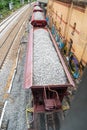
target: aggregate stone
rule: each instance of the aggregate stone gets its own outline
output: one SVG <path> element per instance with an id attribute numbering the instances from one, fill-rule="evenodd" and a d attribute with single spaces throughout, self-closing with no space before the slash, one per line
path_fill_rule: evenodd
<path id="1" fill-rule="evenodd" d="M 42 12 L 34 12 L 34 19 L 37 20 L 43 20 L 44 18 L 44 16 Z"/>
<path id="2" fill-rule="evenodd" d="M 35 10 L 39 10 L 42 9 L 38 6 L 35 6 L 34 8 Z"/>
<path id="3" fill-rule="evenodd" d="M 43 85 L 56 84 L 54 85 L 61 84 L 65 84 L 67 81 L 66 76 L 61 63 L 59 57 L 58 57 L 52 42 L 50 38 L 49 33 L 48 34 L 47 30 L 43 29 L 38 29 L 34 31 L 34 49 L 33 56 L 34 54 L 33 64 L 34 68 L 33 66 L 33 79 L 34 85 Z"/>

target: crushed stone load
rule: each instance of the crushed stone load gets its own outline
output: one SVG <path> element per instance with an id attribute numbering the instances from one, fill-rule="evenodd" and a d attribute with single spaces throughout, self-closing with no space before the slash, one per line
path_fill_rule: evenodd
<path id="1" fill-rule="evenodd" d="M 36 29 L 38 30 L 34 30 L 34 47 L 33 58 L 34 56 L 33 63 L 33 84 L 36 85 L 47 85 L 51 84 L 52 86 L 52 84 L 56 85 L 59 84 L 63 84 L 67 82 L 67 79 L 65 73 L 58 57 L 54 47 L 53 48 L 53 44 L 51 40 L 48 32 L 46 31 L 48 30 L 42 29 Z"/>
<path id="2" fill-rule="evenodd" d="M 37 10 L 41 10 L 41 8 L 39 6 L 35 6 L 34 9 Z"/>
<path id="3" fill-rule="evenodd" d="M 42 12 L 34 12 L 34 19 L 37 20 L 43 20 L 44 18 L 44 16 Z"/>

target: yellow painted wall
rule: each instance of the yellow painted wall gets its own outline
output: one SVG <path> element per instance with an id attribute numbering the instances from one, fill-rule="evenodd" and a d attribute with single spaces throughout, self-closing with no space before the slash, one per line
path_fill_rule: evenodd
<path id="1" fill-rule="evenodd" d="M 71 38 L 72 38 L 73 42 L 73 47 L 75 51 L 76 52 L 74 52 L 80 62 L 82 54 L 84 46 L 83 45 L 82 41 L 81 40 L 80 34 L 83 24 L 82 26 L 83 20 L 85 13 L 82 12 L 78 10 L 73 8 L 71 16 L 70 25 L 72 25 L 73 26 L 75 22 L 76 24 L 76 30 L 73 36 L 71 33 L 73 29 L 69 26 L 69 30 L 68 37 Z M 78 34 L 77 32 L 78 30 Z"/>
<path id="2" fill-rule="evenodd" d="M 83 20 L 83 21 L 81 25 L 82 25 L 79 39 L 80 45 L 82 48 L 82 60 L 84 60 L 87 64 L 87 7 L 84 15 Z"/>
<path id="3" fill-rule="evenodd" d="M 60 26 L 62 30 L 61 32 L 63 37 L 64 36 L 65 36 L 68 42 L 70 39 L 70 37 L 73 41 L 73 48 L 72 50 L 80 62 L 81 61 L 85 61 L 87 64 L 87 9 L 84 9 L 80 7 L 75 7 L 77 6 L 73 5 L 66 4 L 62 2 L 49 0 L 48 5 L 47 15 L 51 14 L 50 18 L 53 19 L 53 23 L 56 23 L 57 30 Z M 73 36 L 72 34 L 74 23 L 76 23 L 76 28 Z M 62 16 L 62 21 L 60 24 L 61 18 L 61 14 Z M 52 23 L 50 24 L 52 25 Z"/>
<path id="4" fill-rule="evenodd" d="M 47 13 L 48 15 L 51 11 L 51 16 L 53 19 L 54 24 L 56 21 L 56 25 L 58 29 L 60 26 L 62 30 L 62 34 L 63 36 L 65 32 L 65 28 L 66 24 L 63 22 L 67 22 L 67 18 L 68 8 L 65 6 L 60 4 L 60 2 L 55 2 L 49 1 L 48 6 L 49 9 L 50 6 L 50 11 L 48 10 Z M 63 20 L 61 23 L 61 14 L 62 16 L 62 20 Z M 57 15 L 56 16 L 56 14 L 57 14 Z"/>

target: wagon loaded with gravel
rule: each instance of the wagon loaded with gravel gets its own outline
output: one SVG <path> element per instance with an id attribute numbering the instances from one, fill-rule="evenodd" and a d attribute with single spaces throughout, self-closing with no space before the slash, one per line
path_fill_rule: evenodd
<path id="1" fill-rule="evenodd" d="M 34 112 L 41 112 L 48 111 L 57 110 L 61 109 L 61 104 L 64 96 L 66 95 L 68 87 L 75 86 L 70 74 L 66 66 L 62 57 L 55 41 L 49 30 L 50 29 L 46 29 L 39 28 L 35 29 L 31 29 L 29 37 L 28 45 L 27 49 L 26 62 L 25 72 L 24 87 L 27 89 L 32 89 L 34 108 Z"/>
<path id="2" fill-rule="evenodd" d="M 37 6 L 34 6 L 33 12 L 38 12 L 36 11 L 43 12 L 43 10 L 39 5 L 35 5 Z"/>
<path id="3" fill-rule="evenodd" d="M 47 24 L 47 22 L 45 18 L 44 13 L 39 11 L 34 11 L 36 12 L 33 12 L 31 20 L 31 24 L 35 27 L 45 27 Z"/>

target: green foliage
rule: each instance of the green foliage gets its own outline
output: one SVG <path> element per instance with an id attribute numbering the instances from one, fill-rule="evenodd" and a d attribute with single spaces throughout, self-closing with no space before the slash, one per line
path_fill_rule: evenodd
<path id="1" fill-rule="evenodd" d="M 12 11 L 14 11 L 21 7 L 22 6 L 24 5 L 21 4 L 21 0 L 0 0 L 0 16 L 2 15 L 2 17 L 0 17 L 0 21 L 0 22 L 6 17 L 12 13 Z M 13 4 L 13 9 L 11 11 L 9 8 L 9 3 L 12 2 Z M 28 2 L 28 0 L 24 0 L 24 4 L 27 4 Z M 37 0 L 30 0 L 32 2 Z"/>
<path id="2" fill-rule="evenodd" d="M 1 2 L 0 5 L 0 10 L 3 9 L 3 6 Z"/>

